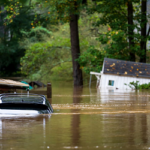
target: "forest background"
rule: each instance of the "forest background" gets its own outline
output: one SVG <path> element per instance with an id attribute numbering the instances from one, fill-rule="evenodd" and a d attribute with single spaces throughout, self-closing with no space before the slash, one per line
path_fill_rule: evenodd
<path id="1" fill-rule="evenodd" d="M 82 86 L 84 81 L 89 77 L 90 70 L 91 71 L 101 72 L 104 57 L 140 62 L 149 62 L 149 48 L 147 45 L 148 40 L 150 39 L 149 35 L 150 29 L 148 25 L 149 23 L 149 15 L 147 12 L 147 0 L 68 0 L 1 0 L 0 3 L 0 77 L 20 76 L 32 80 L 37 80 L 45 82 L 52 80 L 74 80 L 74 86 Z"/>

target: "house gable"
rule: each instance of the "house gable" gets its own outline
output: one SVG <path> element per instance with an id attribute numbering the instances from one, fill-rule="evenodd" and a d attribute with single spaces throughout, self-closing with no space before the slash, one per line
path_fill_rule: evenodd
<path id="1" fill-rule="evenodd" d="M 106 58 L 105 57 L 104 62 L 103 66 L 104 65 L 103 72 L 104 74 L 108 74 L 119 75 L 126 76 L 143 77 L 149 77 L 150 79 L 150 64 L 142 63 L 140 63 L 128 61 L 119 60 L 115 59 Z"/>

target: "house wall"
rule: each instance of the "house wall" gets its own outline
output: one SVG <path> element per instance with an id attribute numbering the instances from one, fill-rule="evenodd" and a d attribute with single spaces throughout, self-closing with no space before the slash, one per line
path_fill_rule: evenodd
<path id="1" fill-rule="evenodd" d="M 139 84 L 149 83 L 150 82 L 150 78 L 146 78 L 134 77 L 123 76 L 115 75 L 105 74 L 101 74 L 100 85 L 99 83 L 99 88 L 115 89 L 127 90 L 132 88 L 128 87 L 130 86 L 124 85 L 125 83 L 128 84 L 130 84 L 128 83 L 135 81 L 133 82 L 139 81 Z M 114 81 L 114 85 L 113 86 L 109 85 L 108 86 L 109 81 L 110 80 Z"/>

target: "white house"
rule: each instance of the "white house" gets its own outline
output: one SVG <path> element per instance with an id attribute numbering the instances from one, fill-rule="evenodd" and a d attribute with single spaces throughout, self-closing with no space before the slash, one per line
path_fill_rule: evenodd
<path id="1" fill-rule="evenodd" d="M 113 89 L 117 90 L 119 89 L 121 90 L 132 89 L 128 86 L 124 84 L 130 84 L 128 83 L 135 81 L 133 82 L 139 81 L 139 84 L 149 83 L 150 81 L 150 64 L 133 62 L 129 61 L 118 60 L 116 59 L 105 58 L 103 63 L 103 67 L 101 72 L 100 73 L 94 72 L 90 72 L 91 75 L 95 75 L 97 78 L 97 87 L 101 89 L 109 89 L 109 90 Z"/>

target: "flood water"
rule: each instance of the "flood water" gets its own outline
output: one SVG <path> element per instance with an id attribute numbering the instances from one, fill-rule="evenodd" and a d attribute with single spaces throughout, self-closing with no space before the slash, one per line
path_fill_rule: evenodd
<path id="1" fill-rule="evenodd" d="M 0 116 L 0 150 L 34 150 L 51 149 L 55 150 L 68 149 L 95 150 L 93 149 L 108 150 L 146 150 L 150 149 L 150 91 L 126 91 L 100 90 L 95 88 L 95 86 L 89 89 L 88 87 L 80 88 L 73 88 L 71 83 L 57 83 L 53 82 L 52 85 L 52 104 L 54 111 L 54 113 L 50 115 L 38 115 L 32 116 L 28 115 L 24 116 Z"/>

